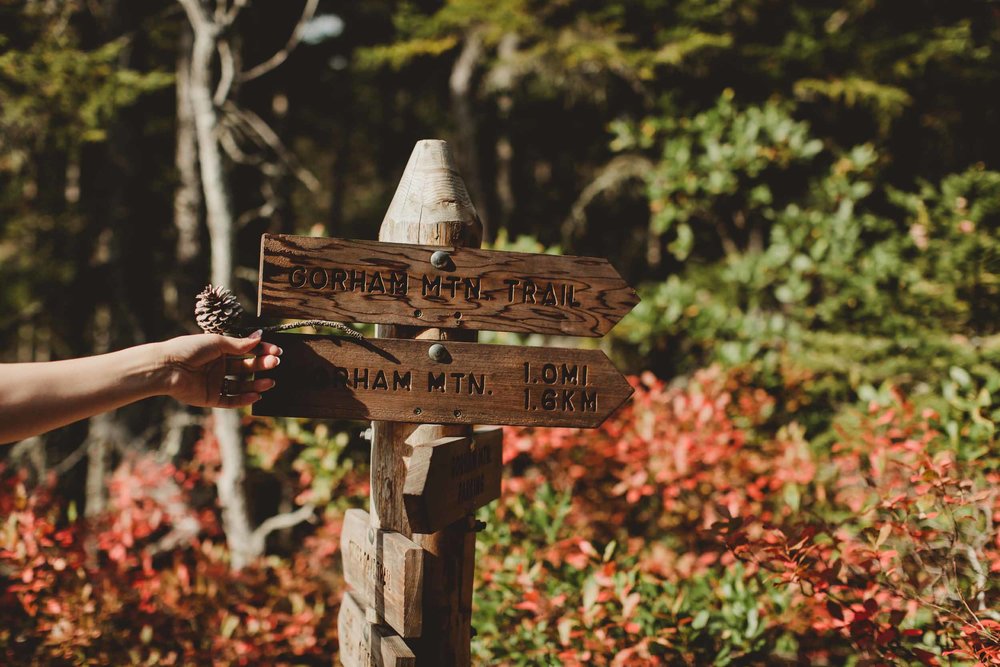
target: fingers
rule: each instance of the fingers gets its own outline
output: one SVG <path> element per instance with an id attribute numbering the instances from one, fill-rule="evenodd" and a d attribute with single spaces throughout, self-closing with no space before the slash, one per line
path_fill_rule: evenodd
<path id="1" fill-rule="evenodd" d="M 236 408 L 248 406 L 256 402 L 261 398 L 261 394 L 252 392 L 229 396 L 219 396 L 217 407 L 226 408 Z"/>
<path id="2" fill-rule="evenodd" d="M 238 357 L 226 357 L 226 375 L 238 375 L 273 369 L 279 365 L 280 361 L 279 357 L 274 354 L 265 354 L 267 355 L 246 358 Z"/>
<path id="3" fill-rule="evenodd" d="M 252 350 L 252 354 L 259 356 L 263 356 L 267 355 L 279 357 L 283 352 L 281 348 L 274 344 L 263 341 Z"/>
<path id="4" fill-rule="evenodd" d="M 261 343 L 262 330 L 258 330 L 246 338 L 237 338 L 228 336 L 216 335 L 216 344 L 220 352 L 225 355 L 247 355 L 256 347 Z"/>
<path id="5" fill-rule="evenodd" d="M 225 357 L 225 373 L 228 377 L 224 379 L 217 401 L 218 408 L 235 408 L 248 406 L 261 398 L 261 394 L 275 386 L 275 381 L 269 378 L 251 379 L 242 377 L 259 371 L 270 370 L 279 365 L 282 351 L 279 346 L 261 340 L 262 331 L 258 330 L 246 338 L 236 338 L 225 336 L 217 336 L 218 349 Z"/>
<path id="6" fill-rule="evenodd" d="M 253 380 L 241 380 L 227 379 L 223 384 L 223 395 L 237 395 L 249 393 L 261 393 L 275 387 L 275 380 L 268 378 L 262 378 Z"/>

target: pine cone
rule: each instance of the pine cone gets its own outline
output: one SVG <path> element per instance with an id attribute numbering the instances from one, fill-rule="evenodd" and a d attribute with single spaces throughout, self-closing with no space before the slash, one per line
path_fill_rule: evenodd
<path id="1" fill-rule="evenodd" d="M 209 285 L 197 296 L 195 311 L 197 324 L 206 333 L 222 334 L 235 332 L 244 311 L 233 292 L 222 286 L 215 287 Z"/>

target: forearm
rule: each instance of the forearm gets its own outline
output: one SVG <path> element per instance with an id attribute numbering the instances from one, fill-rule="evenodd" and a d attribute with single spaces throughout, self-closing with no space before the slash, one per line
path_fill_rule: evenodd
<path id="1" fill-rule="evenodd" d="M 8 443 L 34 435 L 152 396 L 166 393 L 168 378 L 163 363 L 162 344 L 153 343 L 98 356 L 54 362 L 0 365 L 0 443 Z"/>

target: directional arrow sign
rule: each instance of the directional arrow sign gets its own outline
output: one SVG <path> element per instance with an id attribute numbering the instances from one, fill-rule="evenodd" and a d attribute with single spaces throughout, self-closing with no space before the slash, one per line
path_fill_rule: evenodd
<path id="1" fill-rule="evenodd" d="M 338 617 L 338 634 L 340 650 L 340 660 L 344 667 L 414 667 L 416 663 L 414 654 L 399 636 L 384 628 L 369 622 L 363 609 L 350 593 L 344 593 Z"/>
<path id="2" fill-rule="evenodd" d="M 423 551 L 420 546 L 401 534 L 381 530 L 369 525 L 369 514 L 363 510 L 351 509 L 346 512 L 341 535 L 341 545 L 345 580 L 364 604 L 374 611 L 376 619 L 384 621 L 404 637 L 420 637 L 422 625 L 422 611 Z"/>
<path id="3" fill-rule="evenodd" d="M 281 235 L 263 235 L 261 247 L 258 316 L 327 319 L 331 320 L 587 336 L 602 336 L 639 302 L 636 293 L 605 259 L 469 249 L 451 249 L 428 246 Z"/>
<path id="4" fill-rule="evenodd" d="M 264 338 L 284 349 L 279 367 L 257 375 L 274 379 L 277 385 L 252 406 L 254 415 L 326 418 L 343 418 L 422 423 L 472 423 L 583 427 L 597 427 L 634 392 L 602 351 L 391 339 L 356 339 L 289 334 L 268 334 Z"/>
<path id="5" fill-rule="evenodd" d="M 472 437 L 446 437 L 427 443 L 413 446 L 411 455 L 406 459 L 406 473 L 403 498 L 410 527 L 414 532 L 433 533 L 500 497 L 502 469 L 502 427 L 477 427 Z"/>

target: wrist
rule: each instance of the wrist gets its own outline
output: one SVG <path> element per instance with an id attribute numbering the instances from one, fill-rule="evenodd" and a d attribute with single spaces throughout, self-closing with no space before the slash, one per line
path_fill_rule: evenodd
<path id="1" fill-rule="evenodd" d="M 147 355 L 145 375 L 146 384 L 152 396 L 170 395 L 175 382 L 176 371 L 174 363 L 164 342 L 157 342 L 142 346 Z"/>

